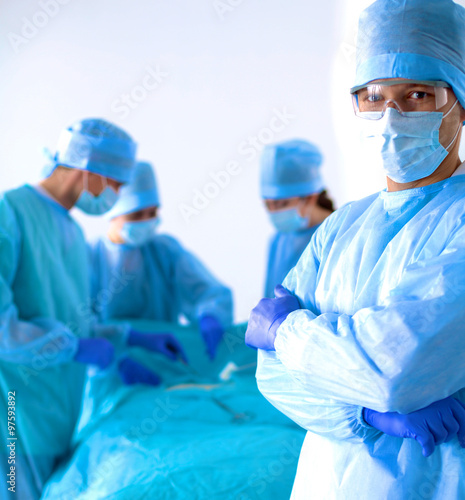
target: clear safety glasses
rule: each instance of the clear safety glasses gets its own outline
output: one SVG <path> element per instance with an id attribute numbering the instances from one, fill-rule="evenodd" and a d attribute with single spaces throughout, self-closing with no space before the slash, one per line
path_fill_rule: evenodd
<path id="1" fill-rule="evenodd" d="M 379 120 L 384 116 L 385 112 L 388 107 L 395 107 L 401 114 L 413 112 L 432 112 L 440 110 L 447 104 L 450 94 L 447 90 L 450 86 L 444 82 L 417 82 L 410 80 L 400 81 L 396 80 L 395 83 L 385 82 L 374 83 L 353 91 L 352 97 L 355 114 L 359 117 L 371 120 Z"/>

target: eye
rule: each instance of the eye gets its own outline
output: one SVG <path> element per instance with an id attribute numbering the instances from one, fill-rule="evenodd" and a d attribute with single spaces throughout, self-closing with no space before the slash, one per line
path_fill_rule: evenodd
<path id="1" fill-rule="evenodd" d="M 375 90 L 367 90 L 363 92 L 360 92 L 358 95 L 359 102 L 365 102 L 369 103 L 378 102 L 384 99 L 380 92 Z"/>
<path id="2" fill-rule="evenodd" d="M 381 94 L 373 92 L 374 93 L 367 94 L 366 99 L 364 99 L 368 102 L 378 102 L 384 99 Z"/>
<path id="3" fill-rule="evenodd" d="M 413 91 L 408 97 L 417 100 L 423 100 L 431 96 L 425 91 Z"/>

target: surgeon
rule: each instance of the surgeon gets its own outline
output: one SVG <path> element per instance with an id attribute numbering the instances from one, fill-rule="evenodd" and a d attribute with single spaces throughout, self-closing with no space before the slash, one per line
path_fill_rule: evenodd
<path id="1" fill-rule="evenodd" d="M 118 201 L 109 213 L 110 225 L 106 236 L 94 243 L 92 250 L 92 292 L 94 309 L 103 321 L 122 318 L 148 319 L 158 321 L 178 322 L 181 316 L 199 327 L 208 356 L 213 360 L 225 329 L 231 325 L 233 304 L 231 291 L 214 277 L 197 258 L 183 248 L 174 238 L 156 233 L 160 220 L 160 202 L 156 180 L 152 166 L 145 162 L 138 162 L 131 183 L 123 187 Z M 115 276 L 121 276 L 121 286 L 109 296 L 105 293 Z"/>
<path id="2" fill-rule="evenodd" d="M 136 144 L 126 132 L 102 119 L 87 119 L 75 123 L 63 132 L 48 170 L 50 175 L 37 185 L 27 185 L 5 192 L 0 198 L 0 372 L 2 425 L 0 431 L 3 447 L 0 457 L 1 484 L 0 496 L 5 499 L 13 491 L 6 478 L 12 478 L 18 498 L 31 500 L 39 498 L 45 482 L 60 459 L 67 453 L 74 426 L 79 412 L 86 366 L 104 370 L 114 364 L 114 345 L 110 340 L 141 345 L 152 350 L 166 351 L 167 355 L 177 357 L 181 348 L 166 336 L 155 350 L 153 337 L 130 331 L 128 326 L 104 327 L 97 324 L 94 317 L 84 312 L 90 295 L 87 247 L 81 229 L 68 212 L 74 205 L 90 215 L 99 215 L 109 210 L 116 201 L 120 187 L 129 181 L 135 165 Z M 119 373 L 124 383 L 159 383 L 159 377 L 124 355 L 119 361 Z"/>
<path id="3" fill-rule="evenodd" d="M 356 80 L 351 91 L 355 113 L 364 126 L 364 136 L 376 160 L 382 164 L 387 180 L 387 189 L 341 208 L 321 224 L 295 268 L 275 290 L 274 299 L 262 299 L 251 314 L 245 342 L 259 349 L 257 379 L 260 390 L 276 407 L 309 431 L 301 452 L 292 499 L 425 499 L 465 499 L 465 372 L 462 365 L 465 354 L 465 167 L 458 155 L 465 113 L 465 9 L 451 0 L 377 0 L 362 13 L 359 26 Z"/>
<path id="4" fill-rule="evenodd" d="M 304 140 L 292 140 L 266 146 L 261 156 L 261 194 L 271 221 L 277 231 L 270 244 L 265 289 L 265 297 L 274 297 L 274 287 L 282 282 L 288 273 L 296 264 L 318 226 L 334 211 L 333 203 L 327 196 L 321 175 L 322 154 L 316 146 Z"/>

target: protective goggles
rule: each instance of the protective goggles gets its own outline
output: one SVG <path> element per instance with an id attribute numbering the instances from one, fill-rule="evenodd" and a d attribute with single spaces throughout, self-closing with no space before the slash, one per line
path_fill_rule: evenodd
<path id="1" fill-rule="evenodd" d="M 449 86 L 447 83 L 439 81 L 426 81 L 400 80 L 391 81 L 387 80 L 369 84 L 361 88 L 356 88 L 352 90 L 352 97 L 355 114 L 359 117 L 371 120 L 380 120 L 384 115 L 386 110 L 390 105 L 395 107 L 401 114 L 413 112 L 434 112 L 439 110 L 445 106 L 451 97 L 447 90 Z"/>

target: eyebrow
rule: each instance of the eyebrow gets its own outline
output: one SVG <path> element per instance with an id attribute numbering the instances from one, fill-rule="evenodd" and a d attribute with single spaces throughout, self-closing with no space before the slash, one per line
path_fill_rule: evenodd
<path id="1" fill-rule="evenodd" d="M 411 88 L 416 88 L 420 87 L 425 88 L 425 87 L 430 88 L 434 88 L 434 86 L 426 84 L 415 83 L 409 84 L 407 84 L 403 83 L 405 84 L 401 84 L 397 85 L 400 87 L 401 86 L 408 89 Z M 381 87 L 391 88 L 396 86 L 386 86 L 382 84 L 369 84 L 371 85 L 367 85 L 364 89 L 359 89 L 362 90 L 366 90 L 371 88 L 372 87 Z"/>

